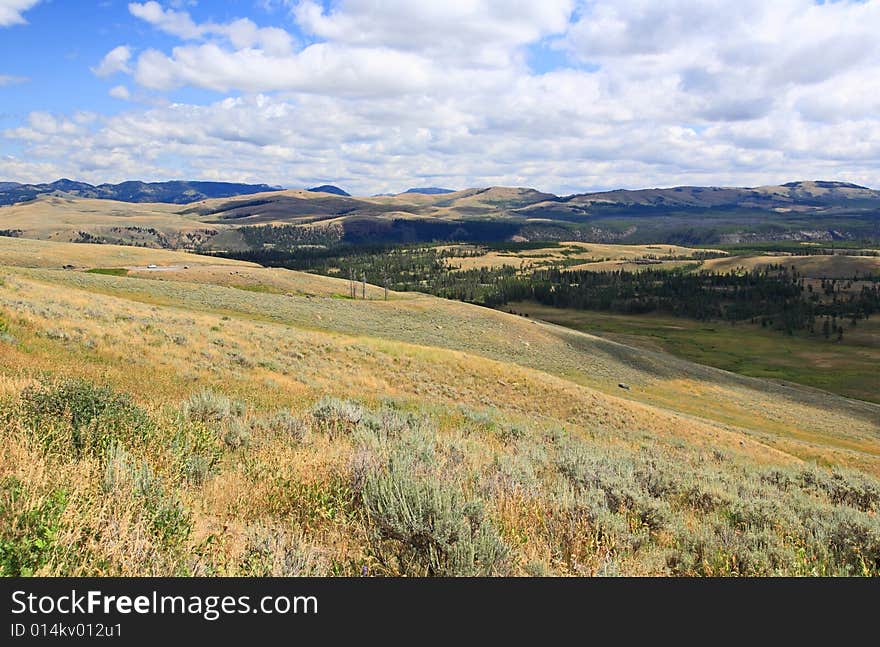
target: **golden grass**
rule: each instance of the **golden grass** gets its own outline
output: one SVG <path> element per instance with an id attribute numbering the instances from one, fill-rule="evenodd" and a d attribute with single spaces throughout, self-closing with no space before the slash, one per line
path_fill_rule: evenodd
<path id="1" fill-rule="evenodd" d="M 645 266 L 633 264 L 634 260 L 662 260 L 662 267 L 671 267 L 686 264 L 668 260 L 672 258 L 694 258 L 696 253 L 705 251 L 674 245 L 628 245 L 573 242 L 564 242 L 555 247 L 514 251 L 489 251 L 479 256 L 453 257 L 445 259 L 447 267 L 465 270 L 483 268 L 498 268 L 504 266 L 537 268 L 562 262 L 572 265 L 571 269 L 582 269 L 600 271 L 646 267 L 655 268 L 660 265 L 654 264 Z M 450 250 L 457 246 L 448 246 Z M 573 263 L 581 260 L 581 264 Z"/>
<path id="2" fill-rule="evenodd" d="M 877 457 L 878 406 L 851 401 L 813 390 L 785 387 L 696 365 L 661 354 L 640 351 L 592 336 L 474 306 L 417 295 L 394 301 L 293 297 L 172 281 L 145 281 L 61 271 L 26 270 L 36 278 L 60 285 L 59 293 L 68 294 L 72 286 L 80 289 L 85 299 L 95 299 L 98 292 L 162 308 L 229 316 L 241 326 L 247 322 L 282 324 L 290 329 L 378 340 L 385 344 L 413 344 L 434 348 L 429 351 L 436 359 L 452 351 L 463 351 L 478 361 L 489 359 L 501 362 L 505 371 L 517 366 L 551 374 L 573 383 L 617 395 L 621 393 L 617 382 L 627 382 L 633 390 L 626 396 L 725 425 L 733 425 L 762 435 L 766 429 L 795 438 L 807 434 L 813 442 L 837 438 L 858 439 L 870 456 Z M 711 386 L 683 400 L 679 388 L 682 380 Z M 343 352 L 338 359 L 362 377 L 361 358 Z M 431 390 L 441 391 L 460 381 L 453 372 L 436 381 Z M 250 358 L 257 362 L 262 349 L 256 348 Z M 59 313 L 43 307 L 51 319 Z M 162 317 L 154 315 L 155 325 L 161 326 Z M 230 323 L 220 327 L 225 337 Z M 40 296 L 34 301 L 52 302 Z M 397 380 L 385 381 L 393 388 Z M 195 333 L 183 331 L 187 339 Z M 511 409 L 515 401 L 504 404 Z"/>
<path id="3" fill-rule="evenodd" d="M 816 278 L 850 278 L 856 275 L 876 274 L 880 273 L 880 257 L 872 256 L 826 255 L 796 256 L 781 254 L 777 255 L 738 256 L 729 258 L 710 259 L 704 262 L 701 269 L 714 272 L 726 272 L 740 270 L 751 270 L 772 265 L 783 265 L 796 268 L 799 273 L 807 277 Z"/>
<path id="4" fill-rule="evenodd" d="M 154 264 L 162 266 L 181 266 L 220 265 L 244 268 L 257 266 L 253 264 L 241 261 L 213 258 L 184 252 L 116 245 L 96 245 L 0 237 L 0 266 L 59 268 L 68 265 L 81 269 L 98 268 L 121 268 Z"/>
<path id="5" fill-rule="evenodd" d="M 179 421 L 180 401 L 204 388 L 247 402 L 248 420 L 279 410 L 308 418 L 313 403 L 324 395 L 352 398 L 377 408 L 390 398 L 400 410 L 416 412 L 434 421 L 444 473 L 458 474 L 468 496 L 488 496 L 488 510 L 504 541 L 515 548 L 511 572 L 526 575 L 538 562 L 555 574 L 596 574 L 610 567 L 629 574 L 666 573 L 662 559 L 624 551 L 576 519 L 570 538 L 548 514 L 562 485 L 541 451 L 556 451 L 544 435 L 560 435 L 606 452 L 651 450 L 658 455 L 702 464 L 718 456 L 756 468 L 801 465 L 804 460 L 849 465 L 880 474 L 877 409 L 824 394 L 776 387 L 515 316 L 422 295 L 399 295 L 385 303 L 372 285 L 367 301 L 333 298 L 345 281 L 237 264 L 219 268 L 215 259 L 175 272 L 135 272 L 124 278 L 45 268 L 90 262 L 103 267 L 121 251 L 97 246 L 1 240 L 0 315 L 14 341 L 0 342 L 0 402 L 13 403 L 34 382 L 77 376 L 128 393 L 157 420 L 159 437 L 144 449 L 130 448 L 166 486 L 165 501 L 185 508 L 193 526 L 183 545 L 157 545 L 151 519 L 133 489 L 101 490 L 105 459 L 47 454 L 25 422 L 1 417 L 0 480 L 13 477 L 27 488 L 26 506 L 40 506 L 61 489 L 68 496 L 57 539 L 58 552 L 42 566 L 41 574 L 244 574 L 255 547 L 270 540 L 275 554 L 297 554 L 324 575 L 330 563 L 341 574 L 393 572 L 372 552 L 371 528 L 351 492 L 347 475 L 364 449 L 354 437 L 333 437 L 312 431 L 304 443 L 258 428 L 247 449 L 222 448 L 211 476 L 201 485 L 181 480 L 178 436 L 199 431 Z M 501 464 L 534 454 L 543 495 L 496 484 Z M 134 266 L 156 251 L 124 248 Z M 662 533 L 655 538 L 657 550 L 673 550 L 676 542 Z M 76 555 L 76 569 L 65 568 L 64 552 Z M 699 526 L 700 516 L 684 511 L 684 520 Z M 510 439 L 500 431 L 511 425 L 521 430 Z M 167 252 L 169 265 L 179 265 L 180 254 Z M 266 573 L 287 573 L 276 560 Z M 469 421 L 468 416 L 492 420 L 486 425 Z M 630 383 L 632 391 L 619 390 L 618 381 Z"/>
<path id="6" fill-rule="evenodd" d="M 0 208 L 0 219 L 4 229 L 21 230 L 24 237 L 65 241 L 73 240 L 81 230 L 97 235 L 109 234 L 111 229 L 130 227 L 152 228 L 167 234 L 204 230 L 205 226 L 197 221 L 176 214 L 182 209 L 181 205 L 153 203 L 129 203 L 95 199 L 42 196 L 32 201 Z"/>

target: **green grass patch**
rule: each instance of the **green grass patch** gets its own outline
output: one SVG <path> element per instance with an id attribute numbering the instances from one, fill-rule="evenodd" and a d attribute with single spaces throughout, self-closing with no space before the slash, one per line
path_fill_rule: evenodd
<path id="1" fill-rule="evenodd" d="M 85 271 L 89 272 L 87 273 L 115 276 L 128 276 L 129 270 L 125 268 L 93 268 Z"/>
<path id="2" fill-rule="evenodd" d="M 510 307 L 516 312 L 637 347 L 666 352 L 691 361 L 748 376 L 793 382 L 821 389 L 844 396 L 880 403 L 880 377 L 876 368 L 880 359 L 880 324 L 876 318 L 847 329 L 842 343 L 825 339 L 819 334 L 798 333 L 792 336 L 746 323 L 704 322 L 666 316 L 646 315 L 624 315 L 548 307 L 530 303 L 510 303 Z M 846 334 L 851 332 L 853 337 L 850 342 Z"/>
<path id="3" fill-rule="evenodd" d="M 276 287 L 264 284 L 232 284 L 230 287 L 251 292 L 270 294 L 283 294 L 285 291 Z"/>

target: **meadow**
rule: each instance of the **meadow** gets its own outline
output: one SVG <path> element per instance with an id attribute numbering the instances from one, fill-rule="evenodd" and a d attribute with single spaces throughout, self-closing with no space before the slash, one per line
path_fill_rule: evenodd
<path id="1" fill-rule="evenodd" d="M 696 321 L 683 318 L 651 314 L 637 316 L 557 308 L 534 303 L 516 302 L 506 306 L 515 312 L 614 340 L 629 345 L 672 354 L 694 362 L 753 377 L 767 378 L 779 382 L 794 382 L 846 396 L 880 403 L 880 374 L 875 367 L 880 366 L 880 320 L 876 317 L 848 328 L 842 342 L 800 332 L 792 336 L 780 335 L 778 331 L 763 329 L 758 324 Z"/>
<path id="2" fill-rule="evenodd" d="M 370 285 L 366 299 L 351 299 L 343 280 L 204 257 L 204 266 L 177 252 L 0 239 L 0 568 L 4 575 L 875 575 L 880 574 L 880 406 L 794 385 L 749 378 L 516 315 L 414 293 L 391 293 Z M 126 269 L 126 274 L 87 272 L 104 268 Z"/>

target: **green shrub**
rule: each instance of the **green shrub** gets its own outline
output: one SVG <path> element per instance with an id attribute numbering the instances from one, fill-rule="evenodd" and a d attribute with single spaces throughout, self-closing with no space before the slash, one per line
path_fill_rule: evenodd
<path id="1" fill-rule="evenodd" d="M 371 432 L 379 438 L 383 440 L 397 439 L 412 433 L 418 433 L 429 430 L 430 426 L 427 417 L 385 406 L 376 412 L 367 411 L 358 424 L 358 428 Z"/>
<path id="2" fill-rule="evenodd" d="M 117 443 L 140 445 L 155 431 L 155 425 L 147 413 L 132 402 L 128 395 L 116 393 L 108 387 L 95 385 L 81 379 L 68 379 L 52 385 L 39 385 L 26 388 L 20 396 L 24 417 L 37 437 L 47 449 L 53 449 L 65 455 L 102 455 L 113 445 Z"/>
<path id="3" fill-rule="evenodd" d="M 880 576 L 880 520 L 875 515 L 867 516 L 845 506 L 828 509 L 811 511 L 807 517 L 803 519 L 802 537 L 805 550 L 821 568 L 826 570 L 825 574 Z"/>
<path id="4" fill-rule="evenodd" d="M 332 437 L 351 434 L 356 430 L 359 424 L 367 415 L 367 411 L 361 404 L 348 400 L 343 400 L 335 397 L 325 396 L 312 408 L 312 415 L 317 423 L 318 428 Z"/>
<path id="5" fill-rule="evenodd" d="M 415 475 L 412 464 L 391 460 L 381 471 L 368 476 L 362 492 L 363 501 L 372 529 L 371 550 L 379 562 L 396 574 L 414 576 L 476 576 L 505 574 L 508 549 L 485 514 L 480 502 L 466 500 L 459 486 L 431 475 Z"/>
<path id="6" fill-rule="evenodd" d="M 381 468 L 381 463 L 375 452 L 366 447 L 358 447 L 350 457 L 348 463 L 348 482 L 352 492 L 360 496 L 370 474 L 374 473 Z"/>
<path id="7" fill-rule="evenodd" d="M 292 415 L 287 411 L 281 411 L 267 417 L 260 417 L 252 419 L 250 423 L 251 429 L 256 432 L 266 433 L 285 438 L 295 443 L 301 443 L 305 441 L 308 435 L 309 427 L 306 421 L 301 418 Z"/>
<path id="8" fill-rule="evenodd" d="M 0 343 L 11 345 L 17 344 L 16 338 L 10 333 L 8 325 L 1 317 L 0 319 Z"/>
<path id="9" fill-rule="evenodd" d="M 793 480 L 803 491 L 822 494 L 833 503 L 847 505 L 865 512 L 873 512 L 880 511 L 880 484 L 862 474 L 853 471 L 836 468 L 829 472 L 812 467 L 800 471 Z"/>
<path id="10" fill-rule="evenodd" d="M 184 464 L 184 478 L 191 484 L 197 486 L 203 485 L 207 480 L 211 473 L 213 468 L 213 460 L 209 457 L 202 455 L 192 455 L 187 458 Z"/>
<path id="11" fill-rule="evenodd" d="M 134 474 L 133 482 L 135 495 L 141 498 L 143 505 L 143 512 L 146 518 L 148 526 L 154 537 L 163 545 L 167 547 L 180 547 L 188 538 L 192 528 L 192 521 L 191 516 L 174 493 L 168 493 L 161 479 L 155 476 L 147 464 L 143 463 Z"/>
<path id="12" fill-rule="evenodd" d="M 147 499 L 147 511 L 151 518 L 151 527 L 154 537 L 168 547 L 180 547 L 187 539 L 192 529 L 192 519 L 190 514 L 179 501 L 174 498 L 166 496 L 162 496 L 154 499 Z"/>
<path id="13" fill-rule="evenodd" d="M 62 490 L 54 490 L 36 504 L 27 505 L 27 494 L 22 483 L 17 479 L 10 477 L 0 482 L 0 576 L 8 577 L 31 576 L 40 568 L 49 562 L 56 547 L 55 542 L 59 527 L 59 520 L 67 504 L 67 494 Z"/>
<path id="14" fill-rule="evenodd" d="M 537 496 L 539 492 L 539 483 L 533 463 L 529 460 L 521 456 L 513 456 L 505 454 L 495 456 L 489 472 L 483 479 L 485 489 L 490 495 L 499 492 L 517 496 Z"/>
<path id="15" fill-rule="evenodd" d="M 497 410 L 493 408 L 490 410 L 476 410 L 463 405 L 459 407 L 460 414 L 470 426 L 485 429 L 492 429 L 496 426 Z"/>
<path id="16" fill-rule="evenodd" d="M 170 442 L 170 447 L 176 460 L 177 468 L 177 473 L 184 481 L 197 486 L 205 482 L 222 456 L 225 447 L 217 429 L 203 423 L 191 422 L 179 418 L 174 420 L 175 427 Z"/>
<path id="17" fill-rule="evenodd" d="M 221 422 L 233 417 L 241 417 L 245 411 L 244 403 L 234 401 L 227 397 L 209 390 L 203 390 L 190 396 L 182 405 L 183 414 L 188 420 L 210 423 Z"/>
<path id="18" fill-rule="evenodd" d="M 671 573 L 678 576 L 764 576 L 774 574 L 774 561 L 766 550 L 766 542 L 773 542 L 773 538 L 765 534 L 755 535 L 743 534 L 723 525 L 717 525 L 713 528 L 710 524 L 704 524 L 694 529 L 690 529 L 676 538 L 676 548 L 667 554 L 666 563 Z"/>
<path id="19" fill-rule="evenodd" d="M 231 419 L 224 424 L 222 432 L 222 439 L 226 446 L 235 449 L 246 447 L 250 444 L 251 438 L 250 427 L 242 419 Z"/>
<path id="20" fill-rule="evenodd" d="M 148 529 L 156 540 L 165 547 L 181 547 L 188 537 L 192 527 L 191 515 L 184 507 L 173 492 L 169 492 L 160 478 L 156 476 L 146 461 L 142 461 L 138 464 L 126 450 L 118 445 L 113 445 L 106 454 L 102 488 L 106 494 L 137 497 L 141 504 L 140 513 Z"/>

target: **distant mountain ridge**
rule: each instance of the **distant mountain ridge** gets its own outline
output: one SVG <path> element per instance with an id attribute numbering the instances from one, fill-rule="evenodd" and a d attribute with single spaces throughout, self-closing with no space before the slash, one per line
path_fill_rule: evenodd
<path id="1" fill-rule="evenodd" d="M 342 189 L 338 187 L 333 185 L 326 184 L 306 189 L 310 192 L 321 193 L 327 193 L 335 195 L 347 197 L 351 197 L 351 194 Z"/>
<path id="2" fill-rule="evenodd" d="M 456 191 L 452 189 L 441 188 L 437 187 L 420 187 L 416 188 L 409 188 L 401 194 L 411 194 L 413 193 L 418 194 L 433 195 L 455 193 Z"/>
<path id="3" fill-rule="evenodd" d="M 179 204 L 186 204 L 212 198 L 224 198 L 280 190 L 280 187 L 263 184 L 250 184 L 203 181 L 177 181 L 155 182 L 128 181 L 117 184 L 108 184 L 94 185 L 63 178 L 50 183 L 36 184 L 22 184 L 11 182 L 0 183 L 0 205 L 8 205 L 32 200 L 39 196 L 59 192 L 72 195 L 77 197 L 114 200 L 133 203 L 156 202 Z"/>
<path id="4" fill-rule="evenodd" d="M 564 198 L 565 202 L 580 204 L 614 204 L 626 206 L 641 206 L 699 208 L 731 207 L 782 208 L 794 205 L 809 206 L 823 206 L 833 203 L 867 200 L 872 201 L 880 200 L 880 191 L 846 182 L 816 181 L 798 181 L 775 186 L 743 187 L 685 186 L 629 190 L 623 189 L 593 193 L 577 194 Z"/>
<path id="5" fill-rule="evenodd" d="M 122 242 L 131 239 L 142 243 L 153 222 L 145 213 L 173 215 L 166 231 L 150 233 L 150 244 L 170 245 L 183 234 L 189 245 L 222 249 L 238 248 L 269 249 L 287 246 L 346 243 L 390 244 L 435 241 L 479 242 L 551 240 L 643 244 L 665 243 L 682 245 L 733 244 L 772 240 L 824 241 L 880 241 L 880 191 L 845 182 L 807 181 L 747 188 L 688 186 L 611 191 L 560 196 L 525 187 L 483 187 L 438 194 L 405 193 L 379 197 L 351 196 L 330 184 L 310 190 L 292 189 L 199 200 L 184 207 L 154 204 L 138 212 L 145 222 L 115 215 L 128 209 L 120 204 L 108 204 L 106 211 L 74 197 L 108 197 L 107 188 L 64 180 L 44 186 L 55 190 L 25 204 L 0 209 L 0 235 L 44 237 L 51 228 L 55 237 Z M 169 186 L 151 187 L 149 195 L 139 182 L 113 186 L 112 197 L 123 200 L 175 198 L 178 202 L 193 202 L 193 193 L 161 195 Z M 219 185 L 219 190 L 265 191 L 265 185 Z M 5 195 L 19 195 L 40 185 L 25 185 L 6 190 Z"/>

